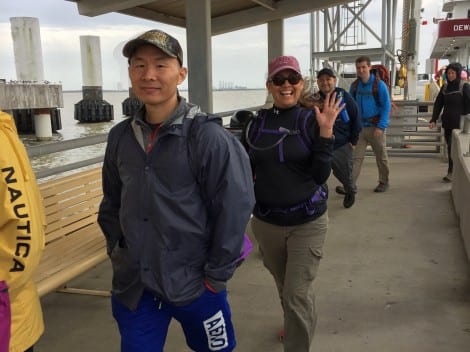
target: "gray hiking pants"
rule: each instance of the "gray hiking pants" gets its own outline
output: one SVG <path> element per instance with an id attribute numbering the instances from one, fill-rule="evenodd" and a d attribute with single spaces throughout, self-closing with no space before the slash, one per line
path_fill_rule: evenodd
<path id="1" fill-rule="evenodd" d="M 278 226 L 264 222 L 254 217 L 251 220 L 251 225 L 254 235 L 258 242 L 263 258 L 263 262 L 274 278 L 284 313 L 284 328 L 285 332 L 284 347 L 284 352 L 310 352 L 317 320 L 313 283 L 316 276 L 320 261 L 323 255 L 323 247 L 327 231 L 328 221 L 328 214 L 325 213 L 314 221 L 305 224 L 294 226 Z"/>
<path id="2" fill-rule="evenodd" d="M 353 178 L 356 185 L 361 170 L 366 151 L 367 145 L 370 144 L 375 155 L 379 177 L 378 182 L 385 184 L 389 184 L 389 171 L 388 156 L 386 146 L 386 135 L 385 131 L 379 138 L 374 136 L 375 127 L 364 127 L 359 135 L 359 139 L 353 154 Z"/>

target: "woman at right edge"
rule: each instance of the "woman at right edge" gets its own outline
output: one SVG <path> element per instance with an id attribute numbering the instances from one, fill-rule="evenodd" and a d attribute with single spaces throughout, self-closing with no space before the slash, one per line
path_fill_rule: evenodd
<path id="1" fill-rule="evenodd" d="M 452 179 L 453 167 L 453 162 L 451 154 L 452 136 L 452 129 L 460 129 L 460 123 L 461 115 L 466 114 L 470 112 L 470 85 L 461 80 L 462 67 L 460 63 L 455 62 L 448 65 L 445 71 L 447 82 L 443 85 L 438 94 L 434 103 L 433 110 L 433 114 L 429 124 L 429 129 L 435 129 L 437 121 L 442 111 L 442 126 L 444 130 L 444 137 L 446 142 L 448 157 L 448 168 L 446 176 L 443 177 L 443 182 L 451 183 Z"/>
<path id="2" fill-rule="evenodd" d="M 333 127 L 335 120 L 342 108 L 339 101 L 335 102 L 336 94 L 327 95 L 323 109 L 308 110 L 298 106 L 298 100 L 305 85 L 297 59 L 291 56 L 280 56 L 269 62 L 268 77 L 266 86 L 274 101 L 273 108 L 263 109 L 247 124 L 242 140 L 249 154 L 255 181 L 254 187 L 256 202 L 251 221 L 251 227 L 263 257 L 263 263 L 274 277 L 284 314 L 284 329 L 280 331 L 283 338 L 285 352 L 307 352 L 311 349 L 316 323 L 315 300 L 313 284 L 322 254 L 328 224 L 327 205 L 327 190 L 324 185 L 331 173 L 331 160 L 334 142 Z"/>

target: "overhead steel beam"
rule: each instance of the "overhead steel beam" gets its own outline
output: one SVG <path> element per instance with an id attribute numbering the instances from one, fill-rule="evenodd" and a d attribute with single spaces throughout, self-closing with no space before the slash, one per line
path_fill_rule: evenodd
<path id="1" fill-rule="evenodd" d="M 94 0 L 82 0 L 78 1 L 76 0 L 72 2 L 74 2 L 77 4 L 78 12 L 81 15 L 94 17 L 100 15 L 111 12 L 116 12 L 138 6 L 144 5 L 149 3 L 156 2 L 151 0 L 102 0 L 98 1 Z"/>
<path id="2" fill-rule="evenodd" d="M 314 56 L 321 59 L 343 63 L 354 63 L 355 59 L 359 56 L 364 55 L 369 56 L 372 61 L 381 61 L 384 56 L 389 59 L 394 59 L 394 53 L 389 50 L 382 48 L 368 48 L 366 49 L 356 49 L 339 51 L 335 51 L 315 52 Z"/>
<path id="3" fill-rule="evenodd" d="M 135 7 L 119 11 L 118 12 L 125 15 L 129 15 L 135 17 L 148 20 L 167 24 L 185 28 L 186 26 L 186 22 L 185 18 L 178 17 L 166 15 L 160 12 L 150 11 L 142 7 Z"/>
<path id="4" fill-rule="evenodd" d="M 212 18 L 212 35 L 216 35 L 267 23 L 267 22 L 282 19 L 299 15 L 335 5 L 348 3 L 351 0 L 298 0 L 294 1 L 290 0 L 250 0 L 260 6 L 244 10 L 221 16 Z M 79 14 L 92 17 L 112 12 L 117 12 L 123 14 L 158 22 L 186 28 L 186 19 L 178 17 L 166 15 L 161 12 L 149 10 L 145 5 L 159 3 L 153 0 L 66 0 L 76 3 Z"/>
<path id="5" fill-rule="evenodd" d="M 349 1 L 341 0 L 319 0 L 315 1 L 309 0 L 298 0 L 294 1 L 288 0 L 281 0 L 276 3 L 276 8 L 273 10 L 269 10 L 261 6 L 213 18 L 212 19 L 212 35 L 216 35 L 250 27 L 263 24 L 267 22 L 303 14 L 335 5 L 347 3 Z"/>
<path id="6" fill-rule="evenodd" d="M 257 4 L 270 10 L 275 10 L 276 8 L 276 4 L 274 1 L 270 0 L 250 0 L 253 2 Z"/>

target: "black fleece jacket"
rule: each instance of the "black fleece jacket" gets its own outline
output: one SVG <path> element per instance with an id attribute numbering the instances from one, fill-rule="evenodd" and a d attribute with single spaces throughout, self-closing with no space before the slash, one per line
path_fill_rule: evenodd
<path id="1" fill-rule="evenodd" d="M 442 125 L 444 129 L 460 129 L 460 117 L 461 115 L 470 113 L 470 84 L 461 82 L 461 65 L 456 63 L 452 63 L 447 66 L 446 73 L 450 69 L 456 72 L 457 79 L 450 81 L 443 85 L 434 103 L 433 114 L 430 122 L 436 122 L 441 114 L 442 111 Z"/>
<path id="2" fill-rule="evenodd" d="M 334 138 L 328 139 L 320 137 L 318 124 L 316 120 L 314 111 L 295 106 L 287 109 L 279 109 L 275 107 L 267 110 L 261 110 L 248 126 L 248 136 L 250 144 L 259 150 L 249 146 L 245 138 L 244 143 L 249 153 L 255 180 L 254 186 L 256 202 L 253 214 L 264 221 L 279 225 L 295 225 L 309 222 L 322 215 L 326 210 L 326 191 L 323 198 L 314 204 L 312 213 L 308 213 L 300 207 L 295 211 L 281 211 L 299 205 L 309 200 L 327 180 L 331 171 L 331 159 L 333 148 Z M 282 142 L 275 145 L 284 136 Z M 292 132 L 287 135 L 282 131 Z"/>

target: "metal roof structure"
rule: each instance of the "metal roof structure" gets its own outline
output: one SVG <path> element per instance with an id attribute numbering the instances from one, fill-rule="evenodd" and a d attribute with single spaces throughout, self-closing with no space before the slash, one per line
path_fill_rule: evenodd
<path id="1" fill-rule="evenodd" d="M 188 77 L 188 93 L 190 101 L 199 105 L 203 111 L 213 112 L 212 89 L 212 64 L 211 41 L 212 36 L 267 23 L 268 60 L 283 54 L 283 19 L 348 2 L 344 0 L 157 0 L 65 0 L 77 3 L 78 14 L 92 17 L 108 13 L 115 12 L 162 23 L 186 28 L 187 45 L 188 69 L 190 73 Z"/>
<path id="2" fill-rule="evenodd" d="M 272 21 L 291 17 L 349 2 L 344 0 L 157 0 L 65 0 L 77 3 L 77 7 L 79 14 L 92 17 L 112 12 L 119 13 L 162 23 L 188 28 L 188 10 L 190 3 L 203 6 L 206 1 L 208 1 L 211 21 L 211 34 L 216 35 L 262 24 Z"/>
<path id="3" fill-rule="evenodd" d="M 370 55 L 372 59 L 384 62 L 391 68 L 394 64 L 394 29 L 393 20 L 396 16 L 396 0 L 380 0 L 382 4 L 382 29 L 377 35 L 360 16 L 365 7 L 377 0 L 287 0 L 99 0 L 65 0 L 76 3 L 79 14 L 92 17 L 112 12 L 181 27 L 186 29 L 187 43 L 188 69 L 190 73 L 188 79 L 189 100 L 201 106 L 204 111 L 212 112 L 212 69 L 211 36 L 217 35 L 267 23 L 268 60 L 283 53 L 284 44 L 283 27 L 283 19 L 317 11 L 325 11 L 334 7 L 341 8 L 348 13 L 348 26 L 341 34 L 351 31 L 347 28 L 354 28 L 356 20 L 369 30 L 373 37 L 380 41 L 380 45 L 375 48 L 352 50 L 345 50 L 339 47 L 341 35 L 324 38 L 325 48 L 312 48 L 312 56 L 318 60 L 322 57 L 338 62 L 353 62 L 358 55 Z M 335 23 L 339 23 L 339 17 L 334 21 L 327 16 L 328 27 L 324 28 L 325 32 L 334 31 L 336 27 Z M 356 5 L 351 7 L 351 1 Z"/>
<path id="4" fill-rule="evenodd" d="M 456 56 L 459 51 L 465 49 L 470 41 L 470 18 L 463 18 L 461 19 L 451 19 L 438 22 L 438 27 L 437 36 L 433 45 L 431 56 L 431 58 L 440 59 L 450 59 Z"/>

